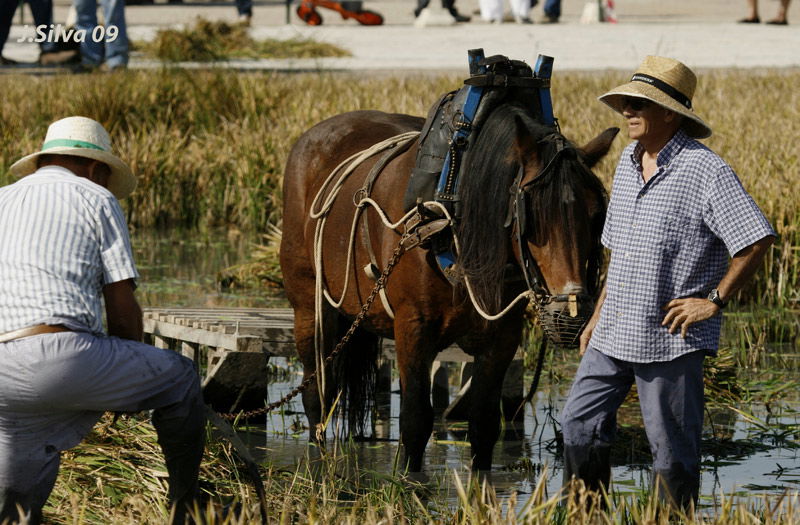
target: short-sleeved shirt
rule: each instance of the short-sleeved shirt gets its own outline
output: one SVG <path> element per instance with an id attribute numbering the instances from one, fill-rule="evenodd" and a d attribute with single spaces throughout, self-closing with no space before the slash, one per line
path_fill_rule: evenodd
<path id="1" fill-rule="evenodd" d="M 134 263 L 127 226 L 118 200 L 106 189 L 61 167 L 46 166 L 10 185 L 0 188 L 0 334 L 36 324 L 64 325 L 74 330 L 103 334 L 102 287 L 107 284 L 140 277 Z"/>
<path id="2" fill-rule="evenodd" d="M 668 327 L 660 326 L 666 314 L 661 308 L 675 298 L 704 297 L 720 282 L 728 267 L 728 258 L 748 246 L 775 233 L 730 166 L 709 149 L 679 130 L 657 156 L 657 171 L 645 184 L 642 177 L 642 146 L 636 141 L 624 150 L 615 174 L 602 242 L 611 252 L 606 285 L 606 298 L 589 345 L 605 354 L 621 360 L 644 363 L 671 360 L 696 350 L 717 351 L 721 326 L 721 314 L 690 326 L 684 339 L 679 332 L 668 334 Z"/>

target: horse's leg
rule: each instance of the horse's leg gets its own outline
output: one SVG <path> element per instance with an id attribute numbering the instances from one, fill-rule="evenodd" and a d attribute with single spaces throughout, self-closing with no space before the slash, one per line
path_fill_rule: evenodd
<path id="1" fill-rule="evenodd" d="M 476 357 L 470 389 L 469 437 L 473 459 L 472 470 L 491 470 L 493 449 L 499 436 L 500 428 L 502 386 L 506 371 L 515 354 L 521 338 L 521 320 L 514 319 L 509 321 L 502 321 L 500 326 L 494 327 L 482 337 L 458 342 L 466 350 Z"/>
<path id="2" fill-rule="evenodd" d="M 317 360 L 315 346 L 315 316 L 313 308 L 295 308 L 294 332 L 297 351 L 303 366 L 303 377 L 304 381 L 317 372 Z M 319 432 L 321 423 L 323 419 L 322 407 L 317 378 L 313 378 L 302 392 L 303 404 L 309 427 L 309 439 L 311 443 L 320 446 L 324 445 L 325 437 L 324 432 Z M 337 314 L 328 308 L 323 307 L 323 337 L 326 348 L 332 344 L 336 331 L 336 320 Z M 330 394 L 335 386 L 331 383 L 333 379 L 329 373 L 326 377 L 326 400 L 330 401 Z"/>
<path id="3" fill-rule="evenodd" d="M 431 393 L 430 372 L 437 350 L 430 345 L 431 337 L 425 337 L 424 332 L 419 324 L 412 325 L 396 323 L 395 338 L 396 356 L 401 388 L 400 428 L 401 440 L 404 450 L 404 465 L 411 473 L 421 472 L 425 448 L 432 432 L 434 415 L 431 403 Z M 398 314 L 397 319 L 401 318 Z"/>

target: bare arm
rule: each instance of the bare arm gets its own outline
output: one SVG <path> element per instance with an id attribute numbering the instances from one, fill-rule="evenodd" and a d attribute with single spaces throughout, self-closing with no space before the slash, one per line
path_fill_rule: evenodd
<path id="1" fill-rule="evenodd" d="M 134 295 L 134 285 L 133 280 L 129 279 L 105 285 L 103 289 L 109 335 L 141 342 L 143 335 L 143 322 L 142 311 Z"/>
<path id="2" fill-rule="evenodd" d="M 725 275 L 717 287 L 720 296 L 723 301 L 730 299 L 750 279 L 760 266 L 769 248 L 776 239 L 772 236 L 767 236 L 735 254 Z M 705 298 L 686 298 L 682 299 L 673 299 L 662 308 L 667 312 L 661 326 L 670 325 L 669 333 L 673 333 L 680 327 L 682 337 L 685 337 L 689 326 L 694 323 L 708 319 L 721 310 L 718 306 Z"/>
<path id="3" fill-rule="evenodd" d="M 599 320 L 601 309 L 606 297 L 606 286 L 604 285 L 598 299 L 592 316 L 587 323 L 587 324 L 580 336 L 580 355 L 584 354 L 587 348 L 594 329 Z"/>

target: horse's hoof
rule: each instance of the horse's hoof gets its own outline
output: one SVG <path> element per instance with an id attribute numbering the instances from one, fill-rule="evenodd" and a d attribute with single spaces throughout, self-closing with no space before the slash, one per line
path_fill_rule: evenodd
<path id="1" fill-rule="evenodd" d="M 478 483 L 482 485 L 485 481 L 488 485 L 493 485 L 492 476 L 492 470 L 473 470 L 473 476 L 477 479 Z"/>
<path id="2" fill-rule="evenodd" d="M 416 484 L 427 485 L 430 481 L 429 475 L 422 471 L 417 472 L 408 472 L 405 476 L 406 481 Z"/>

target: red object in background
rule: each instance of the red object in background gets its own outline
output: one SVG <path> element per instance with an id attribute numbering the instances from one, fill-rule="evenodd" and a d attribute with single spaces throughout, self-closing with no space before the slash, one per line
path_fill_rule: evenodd
<path id="1" fill-rule="evenodd" d="M 610 23 L 617 23 L 617 18 L 615 12 L 614 0 L 605 0 L 603 8 L 603 21 Z"/>
<path id="2" fill-rule="evenodd" d="M 363 25 L 383 25 L 383 17 L 378 13 L 362 9 L 362 1 L 345 1 L 339 2 L 331 0 L 303 0 L 296 10 L 298 17 L 309 25 L 321 25 L 323 21 L 322 17 L 316 9 L 318 6 L 336 11 L 345 19 L 353 18 L 359 23 Z"/>

